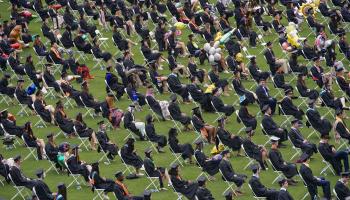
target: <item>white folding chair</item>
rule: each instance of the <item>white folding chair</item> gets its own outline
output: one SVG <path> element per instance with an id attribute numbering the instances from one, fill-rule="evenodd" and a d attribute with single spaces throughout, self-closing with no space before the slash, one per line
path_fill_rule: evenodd
<path id="1" fill-rule="evenodd" d="M 158 182 L 159 178 L 160 177 L 153 177 L 149 176 L 149 175 L 146 170 L 144 171 L 146 176 L 150 183 L 149 184 L 145 189 L 145 190 L 152 189 L 152 191 L 157 192 L 161 191 L 159 189 L 159 188 L 156 183 Z"/>
<path id="2" fill-rule="evenodd" d="M 56 163 L 54 161 L 50 160 L 49 156 L 46 154 L 46 151 L 45 154 L 47 159 L 50 164 L 50 166 L 45 172 L 46 174 L 53 169 L 54 169 L 54 171 L 58 174 L 60 174 L 56 167 Z"/>
<path id="3" fill-rule="evenodd" d="M 292 145 L 292 149 L 296 152 L 291 156 L 290 160 L 294 160 L 292 159 L 296 156 L 298 156 L 302 154 L 302 150 L 301 152 L 300 148 L 295 147 L 295 146 L 289 136 L 288 134 L 288 139 L 291 143 Z"/>
<path id="4" fill-rule="evenodd" d="M 292 119 L 293 121 L 294 116 L 292 115 L 287 115 L 284 111 L 281 105 L 282 104 L 278 104 L 278 107 L 282 115 L 285 119 L 281 124 L 280 126 L 282 126 L 291 122 Z M 287 98 L 286 96 L 285 98 Z"/>
<path id="5" fill-rule="evenodd" d="M 45 98 L 55 99 L 55 95 L 54 94 L 55 90 L 54 87 L 49 87 L 46 82 L 44 77 L 43 75 L 42 79 L 45 89 L 46 87 L 47 93 L 45 94 Z"/>
<path id="6" fill-rule="evenodd" d="M 125 168 L 125 171 L 124 169 L 123 174 L 133 174 L 133 167 L 132 167 L 127 164 L 126 163 L 122 157 L 121 152 L 120 150 L 118 154 L 120 155 L 120 157 L 122 162 Z"/>
<path id="7" fill-rule="evenodd" d="M 28 112 L 26 111 L 28 106 L 25 104 L 21 104 L 17 97 L 16 93 L 14 93 L 14 96 L 17 101 L 19 106 L 21 107 L 19 111 L 18 110 L 17 115 L 23 116 L 25 114 L 27 116 L 29 116 Z"/>
<path id="8" fill-rule="evenodd" d="M 111 87 L 109 85 L 106 80 L 104 80 L 105 84 L 107 87 L 110 93 L 112 93 L 115 100 L 118 101 L 119 101 L 115 93 L 115 91 L 113 91 Z"/>
<path id="9" fill-rule="evenodd" d="M 198 130 L 196 128 L 194 125 L 192 120 L 190 120 L 191 124 L 193 128 L 193 129 L 197 135 L 197 136 L 193 141 L 193 143 L 199 139 L 202 138 L 204 139 L 203 140 L 203 142 L 207 140 L 208 139 L 204 138 L 203 137 L 201 134 L 202 133 Z"/>
<path id="10" fill-rule="evenodd" d="M 67 108 L 74 108 L 72 101 L 71 103 L 72 99 L 70 98 L 68 98 L 70 97 L 66 95 L 61 86 L 60 84 L 60 90 L 62 95 L 65 100 L 64 103 L 64 107 Z"/>
<path id="11" fill-rule="evenodd" d="M 100 162 L 105 159 L 107 161 L 104 161 L 105 166 L 106 165 L 110 165 L 111 164 L 111 160 L 109 159 L 107 155 L 108 155 L 108 152 L 104 150 L 103 149 L 101 146 L 101 145 L 97 139 L 98 143 L 99 147 L 100 145 L 100 152 L 104 153 L 103 154 L 100 158 L 99 161 Z"/>
<path id="12" fill-rule="evenodd" d="M 332 189 L 334 195 L 336 198 L 336 200 L 340 200 L 340 198 L 339 198 L 337 193 L 335 189 L 333 187 L 333 191 Z"/>
<path id="13" fill-rule="evenodd" d="M 24 197 L 29 196 L 27 192 L 25 187 L 23 186 L 17 186 L 14 182 L 12 178 L 11 174 L 8 174 L 8 176 L 13 185 L 14 189 L 15 187 L 16 193 L 11 199 L 12 200 L 16 199 L 17 195 L 18 196 L 22 197 L 23 200 L 26 200 L 26 198 Z"/>
<path id="14" fill-rule="evenodd" d="M 148 102 L 147 98 L 145 98 L 146 104 L 148 105 L 149 109 L 151 112 L 153 117 L 157 119 L 158 122 L 160 122 L 158 115 L 154 112 Z"/>
<path id="15" fill-rule="evenodd" d="M 221 169 L 219 169 L 220 175 L 221 173 L 222 178 L 227 185 L 227 187 L 224 191 L 223 194 L 227 193 L 225 192 L 229 190 L 231 190 L 234 194 L 234 188 L 233 190 L 234 184 L 234 183 L 227 180 L 224 176 L 223 171 L 222 173 Z"/>
<path id="16" fill-rule="evenodd" d="M 68 188 L 74 184 L 75 184 L 78 190 L 82 189 L 81 188 L 82 183 L 83 185 L 85 184 L 84 180 L 81 179 L 83 179 L 81 174 L 76 174 L 72 173 L 72 172 L 69 168 L 67 163 L 65 160 L 64 165 L 65 163 L 65 167 L 70 177 L 74 178 L 73 179 L 72 182 L 66 187 Z"/>
<path id="17" fill-rule="evenodd" d="M 171 114 L 170 112 L 170 116 L 169 114 L 171 120 L 174 124 L 175 128 L 181 133 L 182 133 L 182 131 L 178 122 L 175 120 L 174 119 Z"/>
<path id="18" fill-rule="evenodd" d="M 264 128 L 262 124 L 260 124 L 261 129 L 263 134 L 267 139 L 265 143 L 264 142 L 264 146 L 265 146 L 270 143 L 270 137 L 267 132 Z"/>
<path id="19" fill-rule="evenodd" d="M 90 50 L 92 55 L 93 55 L 93 60 L 95 63 L 96 64 L 92 67 L 92 71 L 93 70 L 97 68 L 100 67 L 101 70 L 104 70 L 103 64 L 102 63 L 104 60 L 100 58 L 97 58 L 95 54 L 93 53 L 92 49 Z"/>
<path id="20" fill-rule="evenodd" d="M 46 59 L 46 57 L 44 56 L 39 56 L 39 55 L 35 48 L 33 46 L 33 49 L 38 59 L 38 60 L 37 64 L 42 65 L 40 66 L 44 67 L 44 63 Z"/>
<path id="21" fill-rule="evenodd" d="M 198 175 L 196 181 L 199 177 L 204 176 L 206 177 L 208 181 L 212 181 L 210 179 L 211 176 L 206 172 L 204 170 L 203 166 L 201 166 L 197 159 L 197 157 L 195 155 L 193 156 L 196 162 L 197 167 L 201 170 L 201 173 Z"/>
<path id="22" fill-rule="evenodd" d="M 36 159 L 34 160 L 38 160 L 38 159 L 36 155 L 36 149 L 38 148 L 34 147 L 29 147 L 26 142 L 23 135 L 21 136 L 23 137 L 21 137 L 23 141 L 25 146 L 29 151 L 28 155 L 22 160 L 26 160 L 27 159 L 31 156 L 32 156 Z"/>
<path id="23" fill-rule="evenodd" d="M 43 119 L 36 110 L 35 105 L 33 102 L 32 106 L 36 115 L 39 119 L 34 125 L 34 127 L 41 128 L 47 128 L 47 126 L 44 120 Z"/>
<path id="24" fill-rule="evenodd" d="M 316 134 L 316 135 L 319 139 L 320 137 L 317 132 L 315 128 L 314 128 L 310 122 L 310 119 L 309 121 L 308 117 L 306 113 L 305 116 L 306 119 L 309 123 L 312 129 L 312 130 L 307 137 L 307 139 L 313 135 Z M 311 108 L 306 109 L 308 110 Z"/>
<path id="25" fill-rule="evenodd" d="M 335 173 L 333 169 L 331 164 L 327 161 L 326 161 L 324 157 L 320 152 L 321 158 L 322 156 L 322 161 L 325 165 L 322 169 L 320 173 L 321 176 L 323 174 L 328 175 L 326 174 L 327 170 L 330 170 L 333 175 L 335 176 Z"/>
<path id="26" fill-rule="evenodd" d="M 4 103 L 8 106 L 9 106 L 12 100 L 10 99 L 11 98 L 6 95 L 1 93 L 0 94 L 0 104 Z"/>
<path id="27" fill-rule="evenodd" d="M 170 179 L 169 181 L 169 184 L 175 194 L 176 194 L 177 198 L 176 200 L 182 200 L 183 198 L 182 199 L 183 195 L 179 192 L 177 192 L 172 183 Z"/>
<path id="28" fill-rule="evenodd" d="M 79 96 L 79 98 L 83 105 L 86 111 L 84 115 L 82 116 L 85 117 L 88 115 L 90 115 L 94 120 L 94 109 L 87 107 L 83 100 L 81 96 Z"/>
<path id="29" fill-rule="evenodd" d="M 75 125 L 74 124 L 73 129 L 77 137 L 77 139 L 78 137 L 80 141 L 79 148 L 82 146 L 84 146 L 87 151 L 89 151 L 89 146 L 91 147 L 90 143 L 89 142 L 89 137 L 80 137 L 76 129 Z"/>
<path id="30" fill-rule="evenodd" d="M 274 165 L 273 164 L 269 158 L 268 160 L 271 165 L 273 170 L 277 175 L 273 181 L 272 180 L 272 184 L 273 184 L 278 180 L 281 178 L 284 178 L 284 175 L 282 171 L 276 169 Z"/>
<path id="31" fill-rule="evenodd" d="M 224 114 L 218 111 L 216 107 L 215 106 L 211 100 L 211 104 L 214 109 L 215 113 L 219 116 L 212 122 L 214 123 L 215 122 L 219 119 L 224 117 Z"/>
<path id="32" fill-rule="evenodd" d="M 244 147 L 242 143 L 241 147 L 245 156 L 249 161 L 245 166 L 243 169 L 245 170 L 255 162 L 255 160 L 250 157 L 249 156 L 246 152 Z"/>
<path id="33" fill-rule="evenodd" d="M 250 184 L 248 182 L 248 185 L 250 189 L 252 192 L 254 199 L 259 200 L 266 200 L 266 197 L 258 197 L 253 190 Z"/>
<path id="34" fill-rule="evenodd" d="M 175 163 L 177 163 L 181 165 L 182 167 L 183 165 L 181 159 L 182 158 L 182 154 L 180 153 L 175 153 L 171 147 L 169 143 L 169 147 L 171 154 L 176 158 L 171 162 L 170 166 L 171 165 Z"/>
<path id="35" fill-rule="evenodd" d="M 237 117 L 240 121 L 241 124 L 242 122 L 243 126 L 243 127 L 239 129 L 240 130 L 236 133 L 239 134 L 246 129 L 246 127 L 243 122 L 239 115 L 239 110 L 236 110 L 235 113 Z"/>

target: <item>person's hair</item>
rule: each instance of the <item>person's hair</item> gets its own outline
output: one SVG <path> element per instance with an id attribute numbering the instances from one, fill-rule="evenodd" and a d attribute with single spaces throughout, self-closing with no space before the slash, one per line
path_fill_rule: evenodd
<path id="1" fill-rule="evenodd" d="M 29 54 L 26 58 L 26 63 L 33 63 L 32 56 L 30 55 Z"/>
<path id="2" fill-rule="evenodd" d="M 31 122 L 26 122 L 24 126 L 24 130 L 28 135 L 32 135 L 33 136 L 34 135 L 33 131 L 31 127 Z"/>
<path id="3" fill-rule="evenodd" d="M 178 176 L 178 168 L 171 168 L 168 172 L 169 175 L 172 176 Z"/>
<path id="4" fill-rule="evenodd" d="M 176 138 L 177 134 L 177 129 L 176 128 L 173 128 L 169 129 L 169 130 L 168 134 L 169 138 Z"/>
<path id="5" fill-rule="evenodd" d="M 67 194 L 66 190 L 67 190 L 65 185 L 61 186 L 63 187 L 58 187 L 57 195 L 60 195 L 58 194 L 62 195 L 64 200 L 67 200 Z"/>
<path id="6" fill-rule="evenodd" d="M 201 113 L 199 109 L 196 109 L 193 111 L 193 115 L 197 116 L 199 118 L 203 121 L 204 121 L 202 117 Z"/>
<path id="7" fill-rule="evenodd" d="M 93 171 L 94 172 L 97 172 L 99 175 L 100 170 L 99 172 L 99 165 L 97 164 L 92 164 L 91 175 Z M 92 177 L 91 176 L 91 178 L 92 178 Z"/>
<path id="8" fill-rule="evenodd" d="M 305 86 L 306 84 L 305 85 L 305 80 L 303 80 L 303 76 L 298 76 L 298 78 L 297 83 L 298 81 L 301 85 Z"/>
<path id="9" fill-rule="evenodd" d="M 147 115 L 146 118 L 146 124 L 151 124 L 153 121 L 153 119 L 152 115 Z"/>
<path id="10" fill-rule="evenodd" d="M 76 117 L 76 121 L 83 122 L 83 118 L 82 113 L 78 113 Z"/>

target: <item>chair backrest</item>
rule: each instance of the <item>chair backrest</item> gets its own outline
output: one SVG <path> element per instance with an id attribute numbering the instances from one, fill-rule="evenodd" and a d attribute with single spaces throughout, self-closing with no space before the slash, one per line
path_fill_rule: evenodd
<path id="1" fill-rule="evenodd" d="M 340 200 L 340 198 L 339 198 L 337 193 L 335 189 L 333 189 L 333 193 L 337 200 Z"/>
<path id="2" fill-rule="evenodd" d="M 5 135 L 9 135 L 9 134 L 5 129 L 2 123 L 0 123 L 0 126 L 3 131 L 4 131 L 4 135 L 7 136 Z"/>

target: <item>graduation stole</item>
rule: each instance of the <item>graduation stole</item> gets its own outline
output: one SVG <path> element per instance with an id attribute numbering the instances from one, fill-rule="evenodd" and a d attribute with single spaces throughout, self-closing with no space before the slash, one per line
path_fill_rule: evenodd
<path id="1" fill-rule="evenodd" d="M 125 184 L 124 184 L 118 180 L 116 180 L 115 183 L 121 187 L 123 191 L 123 193 L 125 196 L 129 196 L 130 194 Z"/>

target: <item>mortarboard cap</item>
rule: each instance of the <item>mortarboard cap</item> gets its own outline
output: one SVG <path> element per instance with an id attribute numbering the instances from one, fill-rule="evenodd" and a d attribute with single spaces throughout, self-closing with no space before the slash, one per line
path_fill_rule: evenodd
<path id="1" fill-rule="evenodd" d="M 44 172 L 42 168 L 38 169 L 37 169 L 35 174 L 36 174 L 37 177 L 41 177 Z"/>
<path id="2" fill-rule="evenodd" d="M 152 148 L 149 147 L 145 149 L 144 153 L 150 154 L 152 152 Z"/>
<path id="3" fill-rule="evenodd" d="M 14 160 L 15 162 L 20 160 L 21 159 L 21 155 L 16 155 L 14 158 Z"/>
<path id="4" fill-rule="evenodd" d="M 349 177 L 350 176 L 350 172 L 341 172 L 341 177 Z"/>
<path id="5" fill-rule="evenodd" d="M 50 133 L 45 137 L 49 138 L 53 137 L 53 133 Z"/>
<path id="6" fill-rule="evenodd" d="M 262 109 L 260 110 L 264 113 L 271 107 L 268 105 L 264 105 Z"/>
<path id="7" fill-rule="evenodd" d="M 118 178 L 122 176 L 123 176 L 123 172 L 121 171 L 119 171 L 115 173 L 115 177 Z"/>
<path id="8" fill-rule="evenodd" d="M 96 124 L 100 125 L 104 124 L 104 120 L 101 121 Z"/>
<path id="9" fill-rule="evenodd" d="M 280 138 L 275 136 L 271 136 L 270 139 L 271 142 L 274 143 L 278 142 L 280 139 Z"/>
<path id="10" fill-rule="evenodd" d="M 245 131 L 246 133 L 250 133 L 253 129 L 252 127 L 246 127 Z"/>
<path id="11" fill-rule="evenodd" d="M 258 164 L 252 164 L 250 167 L 250 168 L 252 171 L 256 171 L 260 168 Z"/>
<path id="12" fill-rule="evenodd" d="M 281 187 L 287 180 L 288 179 L 282 178 L 278 181 L 278 182 Z"/>
<path id="13" fill-rule="evenodd" d="M 202 185 L 205 181 L 206 183 L 206 177 L 204 176 L 200 176 L 197 180 L 198 183 L 202 183 Z"/>
<path id="14" fill-rule="evenodd" d="M 337 116 L 343 113 L 343 110 L 341 109 L 336 109 L 335 113 Z"/>

